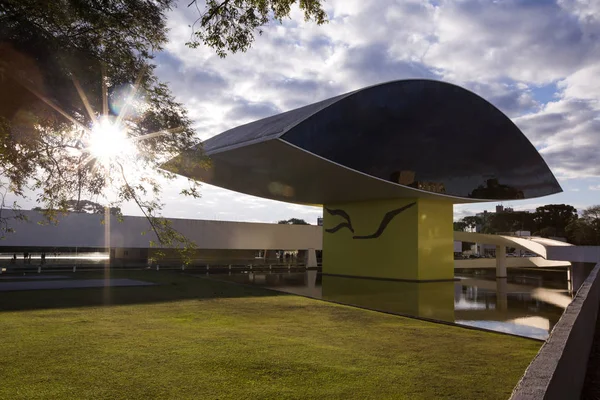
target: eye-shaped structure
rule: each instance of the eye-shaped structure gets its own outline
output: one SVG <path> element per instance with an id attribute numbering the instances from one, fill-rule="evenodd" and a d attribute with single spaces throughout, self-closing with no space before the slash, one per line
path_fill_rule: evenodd
<path id="1" fill-rule="evenodd" d="M 186 176 L 229 189 L 261 197 L 302 204 L 333 204 L 342 202 L 380 199 L 419 198 L 443 200 L 455 203 L 533 198 L 560 192 L 561 187 L 535 148 L 509 118 L 490 103 L 473 93 L 455 85 L 431 80 L 399 80 L 365 88 L 231 129 L 206 141 L 203 146 L 213 165 L 206 171 L 181 155 L 166 164 L 165 168 Z"/>

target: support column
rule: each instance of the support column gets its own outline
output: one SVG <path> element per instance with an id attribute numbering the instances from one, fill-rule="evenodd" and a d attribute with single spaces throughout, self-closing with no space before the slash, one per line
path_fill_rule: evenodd
<path id="1" fill-rule="evenodd" d="M 496 246 L 496 278 L 506 278 L 507 276 L 506 263 L 506 247 L 504 246 Z"/>
<path id="2" fill-rule="evenodd" d="M 265 251 L 264 256 L 264 263 L 267 264 L 276 264 L 278 261 L 277 257 L 276 252 L 275 250 L 263 250 Z"/>
<path id="3" fill-rule="evenodd" d="M 307 250 L 306 255 L 306 268 L 315 268 L 317 267 L 317 263 L 316 252 L 314 248 L 312 248 Z"/>
<path id="4" fill-rule="evenodd" d="M 365 277 L 412 281 L 454 280 L 453 239 L 453 207 L 451 203 L 437 200 L 415 199 L 396 199 L 324 205 L 323 274 L 359 277 Z"/>
<path id="5" fill-rule="evenodd" d="M 571 277 L 572 283 L 572 289 L 573 293 L 576 293 L 587 278 L 590 273 L 596 264 L 594 263 L 572 262 L 571 272 L 572 271 Z"/>

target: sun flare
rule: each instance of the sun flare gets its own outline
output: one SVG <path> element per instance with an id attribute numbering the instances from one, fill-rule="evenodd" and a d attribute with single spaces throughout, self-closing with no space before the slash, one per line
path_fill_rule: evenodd
<path id="1" fill-rule="evenodd" d="M 103 118 L 98 121 L 94 126 L 91 131 L 87 148 L 91 156 L 95 158 L 105 165 L 120 158 L 124 158 L 133 154 L 134 150 L 134 146 L 125 129 L 109 119 Z"/>

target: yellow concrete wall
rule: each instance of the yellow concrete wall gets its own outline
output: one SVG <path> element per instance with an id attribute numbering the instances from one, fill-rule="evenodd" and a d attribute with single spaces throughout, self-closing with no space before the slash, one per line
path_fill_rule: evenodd
<path id="1" fill-rule="evenodd" d="M 326 208 L 344 210 L 350 217 L 354 233 L 345 227 L 334 233 L 324 231 L 345 222 L 344 217 L 331 215 L 324 209 L 323 256 L 323 272 L 330 274 L 413 280 L 453 279 L 453 253 L 452 204 L 416 199 L 396 199 L 388 200 L 334 204 L 327 204 Z M 376 232 L 383 218 L 389 211 L 412 204 L 416 204 L 395 216 L 380 236 L 374 239 L 356 239 L 352 236 L 364 236 Z"/>
<path id="2" fill-rule="evenodd" d="M 354 234 L 345 227 L 334 233 L 327 233 L 325 229 L 330 229 L 345 221 L 341 216 L 332 216 L 324 209 L 323 238 L 323 271 L 327 273 L 345 275 L 402 279 L 418 279 L 417 270 L 418 263 L 417 254 L 417 207 L 413 206 L 395 217 L 388 225 L 386 229 L 378 239 L 353 239 L 353 235 L 366 235 L 374 233 L 378 228 L 383 218 L 388 211 L 413 203 L 417 199 L 402 199 L 398 200 L 390 200 L 336 204 L 331 204 L 324 206 L 330 209 L 342 209 L 350 215 Z"/>
<path id="3" fill-rule="evenodd" d="M 418 271 L 418 280 L 445 279 L 452 279 L 454 275 L 453 242 L 453 206 L 450 202 L 445 202 L 420 199 L 418 202 L 418 260 L 419 264 Z"/>

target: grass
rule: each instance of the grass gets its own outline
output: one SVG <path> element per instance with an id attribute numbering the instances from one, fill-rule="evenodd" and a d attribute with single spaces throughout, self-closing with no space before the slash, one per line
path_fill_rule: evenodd
<path id="1" fill-rule="evenodd" d="M 0 399 L 78 398 L 145 399 L 150 398 L 189 399 L 403 399 L 453 398 L 458 399 L 506 399 L 541 345 L 536 341 L 420 321 L 288 295 L 277 295 L 260 289 L 180 275 L 175 272 L 122 272 L 114 275 L 159 282 L 162 286 L 102 289 L 83 289 L 18 292 L 0 292 Z M 97 278 L 93 273 L 77 273 L 75 277 Z"/>

